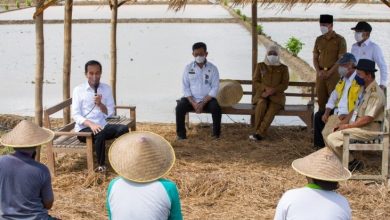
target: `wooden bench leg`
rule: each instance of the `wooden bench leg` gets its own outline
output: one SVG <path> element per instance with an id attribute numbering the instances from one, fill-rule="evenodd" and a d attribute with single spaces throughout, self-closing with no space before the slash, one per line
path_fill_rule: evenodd
<path id="1" fill-rule="evenodd" d="M 47 157 L 48 161 L 48 167 L 53 177 L 54 175 L 55 177 L 55 157 L 54 155 L 52 142 L 49 142 L 46 146 Z"/>
<path id="2" fill-rule="evenodd" d="M 40 162 L 40 158 L 41 146 L 37 146 L 36 148 L 36 152 L 35 159 L 37 162 Z"/>
<path id="3" fill-rule="evenodd" d="M 191 128 L 190 127 L 189 117 L 189 113 L 187 112 L 185 116 L 185 124 L 187 129 Z"/>
<path id="4" fill-rule="evenodd" d="M 130 119 L 134 121 L 134 125 L 132 126 L 131 126 L 130 130 L 132 131 L 136 131 L 136 111 L 134 110 L 130 110 Z"/>
<path id="5" fill-rule="evenodd" d="M 389 138 L 388 134 L 386 135 L 384 135 L 383 142 L 382 162 L 382 176 L 384 180 L 385 184 L 386 185 L 387 185 L 388 179 L 388 173 L 389 169 L 388 165 L 389 157 Z"/>
<path id="6" fill-rule="evenodd" d="M 343 152 L 342 150 L 342 163 L 345 168 L 348 169 L 349 159 L 349 146 L 350 138 L 349 134 L 344 134 L 344 142 L 342 148 Z"/>
<path id="7" fill-rule="evenodd" d="M 88 172 L 93 172 L 93 168 L 94 164 L 93 163 L 93 144 L 92 137 L 87 137 L 86 140 L 86 146 L 87 162 Z"/>

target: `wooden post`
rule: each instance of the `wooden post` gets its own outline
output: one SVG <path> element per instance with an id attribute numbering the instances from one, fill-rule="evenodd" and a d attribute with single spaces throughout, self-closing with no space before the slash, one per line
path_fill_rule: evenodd
<path id="1" fill-rule="evenodd" d="M 72 14 L 73 0 L 66 0 L 65 2 L 65 6 L 64 29 L 64 49 L 63 72 L 63 100 L 66 100 L 70 98 L 70 87 L 71 65 L 71 60 L 72 32 Z M 66 107 L 63 111 L 63 125 L 69 124 L 70 122 L 70 107 Z"/>
<path id="2" fill-rule="evenodd" d="M 258 55 L 258 41 L 257 22 L 257 0 L 253 0 L 252 3 L 252 20 L 251 24 L 252 28 L 252 95 L 251 99 L 253 98 L 253 94 L 255 94 L 254 80 L 253 82 L 253 80 L 256 67 L 257 63 Z M 254 122 L 255 120 L 254 116 L 251 116 L 251 125 L 254 126 Z"/>
<path id="3" fill-rule="evenodd" d="M 116 100 L 116 81 L 117 61 L 117 47 L 116 43 L 117 25 L 117 18 L 118 4 L 118 0 L 111 0 L 111 13 L 112 11 L 111 18 L 111 69 L 110 84 L 112 88 L 112 93 L 114 98 L 114 102 L 117 103 Z"/>
<path id="4" fill-rule="evenodd" d="M 44 43 L 43 20 L 43 12 L 36 16 L 35 19 L 36 45 L 36 58 L 35 81 L 35 123 L 40 126 L 42 126 L 42 119 L 43 107 L 42 100 L 43 86 L 44 64 Z M 36 0 L 36 9 L 37 11 L 44 5 L 44 0 Z"/>

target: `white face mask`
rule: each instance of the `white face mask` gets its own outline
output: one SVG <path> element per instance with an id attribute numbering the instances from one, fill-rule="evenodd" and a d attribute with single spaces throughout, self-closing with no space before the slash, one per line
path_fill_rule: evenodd
<path id="1" fill-rule="evenodd" d="M 278 63 L 279 59 L 279 57 L 275 55 L 267 55 L 267 59 L 271 65 L 276 64 Z"/>
<path id="2" fill-rule="evenodd" d="M 338 67 L 338 72 L 340 76 L 341 77 L 345 77 L 346 76 L 348 72 L 348 68 L 341 66 Z"/>
<path id="3" fill-rule="evenodd" d="M 355 36 L 354 36 L 356 41 L 359 42 L 361 42 L 363 39 L 363 33 L 361 32 L 355 32 Z"/>
<path id="4" fill-rule="evenodd" d="M 328 33 L 329 31 L 328 27 L 324 26 L 320 26 L 321 33 L 324 34 Z"/>
<path id="5" fill-rule="evenodd" d="M 195 62 L 199 64 L 201 64 L 205 62 L 206 58 L 205 56 L 199 56 L 195 57 Z"/>

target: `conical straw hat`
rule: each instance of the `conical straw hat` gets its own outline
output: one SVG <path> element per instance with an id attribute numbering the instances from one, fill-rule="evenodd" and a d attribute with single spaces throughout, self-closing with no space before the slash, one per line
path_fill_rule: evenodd
<path id="1" fill-rule="evenodd" d="M 327 147 L 325 147 L 303 158 L 297 159 L 292 162 L 292 166 L 294 170 L 303 175 L 308 177 L 320 180 L 335 182 L 347 180 L 352 176 L 349 170 L 343 167 L 342 163 L 332 150 Z"/>
<path id="2" fill-rule="evenodd" d="M 219 90 L 217 96 L 217 100 L 220 106 L 224 107 L 228 107 L 238 103 L 241 99 L 243 95 L 243 89 L 240 83 L 234 80 L 222 80 L 220 81 Z"/>
<path id="3" fill-rule="evenodd" d="M 109 152 L 109 160 L 112 167 L 119 175 L 131 181 L 143 183 L 144 182 L 150 182 L 158 179 L 168 173 L 171 168 L 172 168 L 175 161 L 175 154 L 173 149 L 169 142 L 162 137 L 152 132 L 131 132 L 120 137 L 111 145 Z"/>
<path id="4" fill-rule="evenodd" d="M 15 148 L 19 148 L 34 147 L 42 145 L 47 143 L 51 141 L 54 137 L 54 132 L 46 128 L 42 128 L 38 126 L 32 122 L 25 120 L 23 120 L 14 127 L 11 131 L 7 133 L 2 136 L 0 141 L 2 145 Z"/>

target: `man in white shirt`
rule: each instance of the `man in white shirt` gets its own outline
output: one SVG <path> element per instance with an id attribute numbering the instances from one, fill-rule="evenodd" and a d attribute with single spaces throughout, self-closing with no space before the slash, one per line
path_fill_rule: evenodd
<path id="1" fill-rule="evenodd" d="M 345 119 L 350 112 L 353 111 L 358 101 L 359 94 L 362 92 L 362 87 L 364 84 L 364 80 L 357 76 L 356 69 L 357 62 L 353 54 L 349 53 L 345 53 L 342 57 L 338 62 L 339 66 L 338 68 L 338 72 L 341 78 L 337 84 L 335 88 L 331 94 L 326 105 L 326 109 L 324 114 L 322 117 L 322 124 L 324 129 L 322 131 L 322 137 L 326 138 L 341 121 Z M 332 110 L 335 112 L 331 115 Z"/>
<path id="2" fill-rule="evenodd" d="M 184 96 L 178 103 L 176 107 L 176 125 L 177 139 L 180 140 L 186 139 L 185 118 L 186 113 L 193 110 L 198 114 L 205 112 L 211 113 L 213 121 L 213 132 L 212 136 L 215 138 L 219 138 L 220 134 L 221 114 L 221 109 L 216 99 L 219 87 L 219 73 L 217 67 L 210 63 L 206 58 L 208 54 L 206 44 L 202 42 L 198 42 L 193 45 L 192 49 L 195 60 L 186 66 L 182 78 L 182 85 Z"/>
<path id="3" fill-rule="evenodd" d="M 115 125 L 107 123 L 106 119 L 114 114 L 114 101 L 111 88 L 109 85 L 100 82 L 102 71 L 102 66 L 98 61 L 92 60 L 85 63 L 85 75 L 88 81 L 76 87 L 73 92 L 72 117 L 76 123 L 75 128 L 75 132 L 92 132 L 93 134 L 94 147 L 96 152 L 98 165 L 97 171 L 102 172 L 106 172 L 105 159 L 105 141 L 111 139 L 116 138 L 129 131 L 127 126 L 123 125 Z M 78 140 L 85 142 L 85 137 L 78 136 Z"/>
<path id="4" fill-rule="evenodd" d="M 387 69 L 387 65 L 384 58 L 383 53 L 380 47 L 369 39 L 372 29 L 371 25 L 364 21 L 362 21 L 357 23 L 357 25 L 351 29 L 355 31 L 355 39 L 357 42 L 352 45 L 351 52 L 355 57 L 358 62 L 361 59 L 367 59 L 371 60 L 375 62 L 379 68 L 380 72 L 380 80 L 379 84 L 382 89 L 386 88 L 388 74 Z"/>

